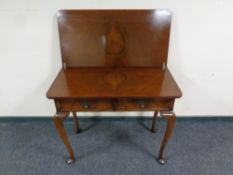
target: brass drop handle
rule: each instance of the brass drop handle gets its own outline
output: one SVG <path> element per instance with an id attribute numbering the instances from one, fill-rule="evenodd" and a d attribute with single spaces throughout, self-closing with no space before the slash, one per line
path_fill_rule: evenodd
<path id="1" fill-rule="evenodd" d="M 89 109 L 90 107 L 90 103 L 88 101 L 84 101 L 86 102 L 83 102 L 83 108 L 85 109 Z"/>

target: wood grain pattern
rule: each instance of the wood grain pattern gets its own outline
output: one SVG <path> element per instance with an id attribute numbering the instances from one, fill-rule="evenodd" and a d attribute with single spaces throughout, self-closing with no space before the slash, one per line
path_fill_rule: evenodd
<path id="1" fill-rule="evenodd" d="M 162 9 L 160 10 L 62 10 L 57 13 L 58 18 L 59 32 L 61 43 L 62 60 L 66 63 L 67 67 L 92 67 L 101 66 L 99 67 L 108 66 L 137 66 L 141 67 L 144 66 L 162 67 L 164 62 L 167 63 L 168 46 L 169 40 L 171 16 L 171 11 Z"/>
<path id="2" fill-rule="evenodd" d="M 144 68 L 80 68 L 70 68 L 66 70 L 61 70 L 57 77 L 51 86 L 47 93 L 47 97 L 52 99 L 57 98 L 118 98 L 124 98 L 122 97 L 131 98 L 170 98 L 177 98 L 182 95 L 180 90 L 168 69 Z M 125 75 L 124 81 L 120 79 L 120 85 L 118 78 L 112 78 L 112 81 L 118 84 L 116 89 L 114 86 L 114 83 L 106 83 L 106 75 L 110 73 L 116 71 L 121 72 Z"/>

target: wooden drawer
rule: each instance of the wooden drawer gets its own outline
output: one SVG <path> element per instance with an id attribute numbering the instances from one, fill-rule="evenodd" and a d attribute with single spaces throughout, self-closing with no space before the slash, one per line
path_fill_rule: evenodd
<path id="1" fill-rule="evenodd" d="M 60 111 L 145 111 L 166 110 L 171 110 L 173 109 L 174 99 L 110 99 L 106 100 L 102 99 L 96 99 L 76 100 L 68 100 L 64 99 L 66 100 L 61 100 L 57 103 L 56 104 Z"/>
<path id="2" fill-rule="evenodd" d="M 127 99 L 119 101 L 118 111 L 147 111 L 164 110 L 172 110 L 174 102 L 174 100 L 172 99 Z"/>
<path id="3" fill-rule="evenodd" d="M 61 100 L 60 103 L 60 110 L 63 111 L 112 111 L 112 104 L 110 100 L 101 100 L 95 99 L 93 100 Z"/>

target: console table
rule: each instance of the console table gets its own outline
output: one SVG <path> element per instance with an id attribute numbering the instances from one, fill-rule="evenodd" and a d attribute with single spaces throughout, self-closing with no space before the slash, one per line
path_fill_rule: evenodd
<path id="1" fill-rule="evenodd" d="M 57 112 L 54 117 L 54 123 L 57 131 L 62 140 L 69 154 L 68 164 L 74 163 L 75 158 L 74 153 L 63 126 L 63 121 L 71 112 L 73 115 L 75 132 L 79 133 L 80 129 L 76 112 L 91 111 L 154 111 L 154 115 L 152 123 L 151 131 L 155 133 L 157 113 L 160 112 L 161 117 L 167 120 L 167 127 L 160 148 L 158 159 L 159 163 L 165 164 L 163 153 L 171 135 L 175 124 L 176 118 L 173 108 L 175 99 L 181 97 L 181 91 L 172 76 L 167 66 L 167 60 L 171 19 L 171 12 L 168 10 L 161 9 L 159 10 L 60 10 L 57 14 L 62 60 L 62 68 L 49 89 L 47 93 L 47 97 L 54 100 Z"/>

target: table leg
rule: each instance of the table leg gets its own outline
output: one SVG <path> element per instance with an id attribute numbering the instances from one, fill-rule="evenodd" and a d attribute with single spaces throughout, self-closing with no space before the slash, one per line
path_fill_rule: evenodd
<path id="1" fill-rule="evenodd" d="M 69 115 L 69 112 L 57 112 L 54 117 L 54 123 L 57 131 L 61 139 L 65 145 L 67 150 L 69 154 L 69 158 L 67 162 L 68 164 L 72 164 L 75 160 L 74 155 L 74 153 L 72 149 L 71 144 L 70 144 L 65 131 L 63 123 L 64 119 Z"/>
<path id="2" fill-rule="evenodd" d="M 159 154 L 158 161 L 160 164 L 165 164 L 165 161 L 163 157 L 163 153 L 166 146 L 173 132 L 174 126 L 175 126 L 176 118 L 175 114 L 172 112 L 160 112 L 162 118 L 166 119 L 167 123 L 166 131 L 165 132 L 162 142 L 161 147 L 160 145 L 160 150 Z"/>
<path id="3" fill-rule="evenodd" d="M 152 126 L 150 131 L 154 133 L 156 132 L 157 116 L 158 112 L 159 111 L 155 111 L 154 114 L 154 116 L 152 120 Z"/>
<path id="4" fill-rule="evenodd" d="M 74 121 L 73 125 L 75 133 L 80 133 L 81 131 L 80 126 L 79 128 L 79 123 L 77 115 L 75 111 L 72 112 L 73 116 L 73 123 Z"/>

